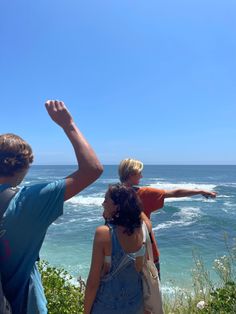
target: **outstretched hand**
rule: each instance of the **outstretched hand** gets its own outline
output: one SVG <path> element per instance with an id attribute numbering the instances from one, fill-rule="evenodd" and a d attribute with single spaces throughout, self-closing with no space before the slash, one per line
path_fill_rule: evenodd
<path id="1" fill-rule="evenodd" d="M 215 198 L 217 194 L 216 192 L 202 191 L 201 195 L 208 199 L 209 198 Z"/>
<path id="2" fill-rule="evenodd" d="M 70 125 L 73 121 L 72 117 L 65 105 L 64 102 L 55 100 L 48 100 L 47 102 L 46 100 L 45 106 L 47 110 L 49 115 L 53 121 L 63 128 L 63 129 Z"/>

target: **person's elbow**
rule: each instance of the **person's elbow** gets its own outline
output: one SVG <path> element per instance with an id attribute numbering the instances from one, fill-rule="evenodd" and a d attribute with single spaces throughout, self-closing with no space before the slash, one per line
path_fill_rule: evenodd
<path id="1" fill-rule="evenodd" d="M 95 177 L 96 177 L 96 179 L 100 177 L 102 175 L 104 168 L 103 170 L 103 166 L 100 162 L 96 162 L 98 163 L 95 163 L 92 169 L 93 172 Z"/>
<path id="2" fill-rule="evenodd" d="M 97 165 L 96 170 L 97 168 L 96 172 L 97 171 L 99 177 L 100 177 L 104 170 L 103 165 L 99 162 Z"/>
<path id="3" fill-rule="evenodd" d="M 100 276 L 96 276 L 96 274 L 92 276 L 90 275 L 87 281 L 86 286 L 86 291 L 85 295 L 87 296 L 89 294 L 91 296 L 95 297 L 100 284 Z"/>
<path id="4" fill-rule="evenodd" d="M 92 292 L 96 292 L 99 286 L 99 280 L 95 280 L 87 282 L 86 289 Z"/>
<path id="5" fill-rule="evenodd" d="M 85 173 L 86 176 L 90 182 L 96 181 L 102 174 L 103 172 L 103 167 L 101 163 L 100 162 L 96 162 L 91 164 L 89 165 L 91 166 L 84 168 L 86 169 L 80 169 L 81 174 L 82 173 Z"/>

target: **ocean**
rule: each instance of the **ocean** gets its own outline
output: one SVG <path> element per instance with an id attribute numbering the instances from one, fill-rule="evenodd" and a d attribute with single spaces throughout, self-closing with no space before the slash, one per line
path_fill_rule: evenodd
<path id="1" fill-rule="evenodd" d="M 193 252 L 201 255 L 206 266 L 214 277 L 212 266 L 215 259 L 227 253 L 225 242 L 225 234 L 227 234 L 230 246 L 236 236 L 236 166 L 180 166 L 158 165 L 145 165 L 143 173 L 143 177 L 140 184 L 146 186 L 150 186 L 162 189 L 175 189 L 179 188 L 194 189 L 204 189 L 218 192 L 217 199 L 206 199 L 200 195 L 192 197 L 166 199 L 164 207 L 151 215 L 153 228 L 161 254 L 161 265 L 162 289 L 168 293 L 178 288 L 183 289 L 191 289 L 192 285 Z M 104 166 L 104 173 L 97 181 L 82 192 L 65 203 L 63 216 L 58 219 L 48 230 L 40 255 L 41 259 L 48 260 L 51 264 L 65 268 L 75 279 L 79 276 L 86 280 L 89 271 L 93 238 L 96 227 L 104 223 L 102 215 L 103 210 L 102 204 L 105 192 L 109 184 L 118 182 L 117 166 Z M 23 184 L 41 183 L 65 177 L 75 170 L 75 166 L 32 166 Z"/>

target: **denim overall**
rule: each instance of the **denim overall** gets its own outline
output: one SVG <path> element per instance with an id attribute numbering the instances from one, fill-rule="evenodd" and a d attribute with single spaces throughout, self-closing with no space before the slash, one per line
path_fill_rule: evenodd
<path id="1" fill-rule="evenodd" d="M 125 253 L 118 240 L 116 230 L 116 226 L 109 224 L 110 231 L 111 233 L 112 245 L 111 268 L 109 273 L 102 278 L 91 313 L 94 314 L 143 314 L 143 296 L 141 274 L 136 271 L 135 266 L 135 253 Z M 143 254 L 145 254 L 145 249 Z"/>

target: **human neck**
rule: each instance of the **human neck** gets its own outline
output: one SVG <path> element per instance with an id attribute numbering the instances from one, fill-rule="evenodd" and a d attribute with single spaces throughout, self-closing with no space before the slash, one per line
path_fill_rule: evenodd
<path id="1" fill-rule="evenodd" d="M 15 173 L 14 175 L 10 176 L 4 176 L 0 177 L 0 184 L 7 184 L 13 187 L 14 187 L 20 184 L 24 178 L 27 171 L 27 169 L 22 169 L 24 170 Z"/>
<path id="2" fill-rule="evenodd" d="M 17 184 L 17 183 L 14 177 L 0 177 L 0 184 L 7 184 L 11 186 L 16 186 Z"/>
<path id="3" fill-rule="evenodd" d="M 127 187 L 131 187 L 134 185 L 129 181 L 128 180 L 122 183 Z"/>

